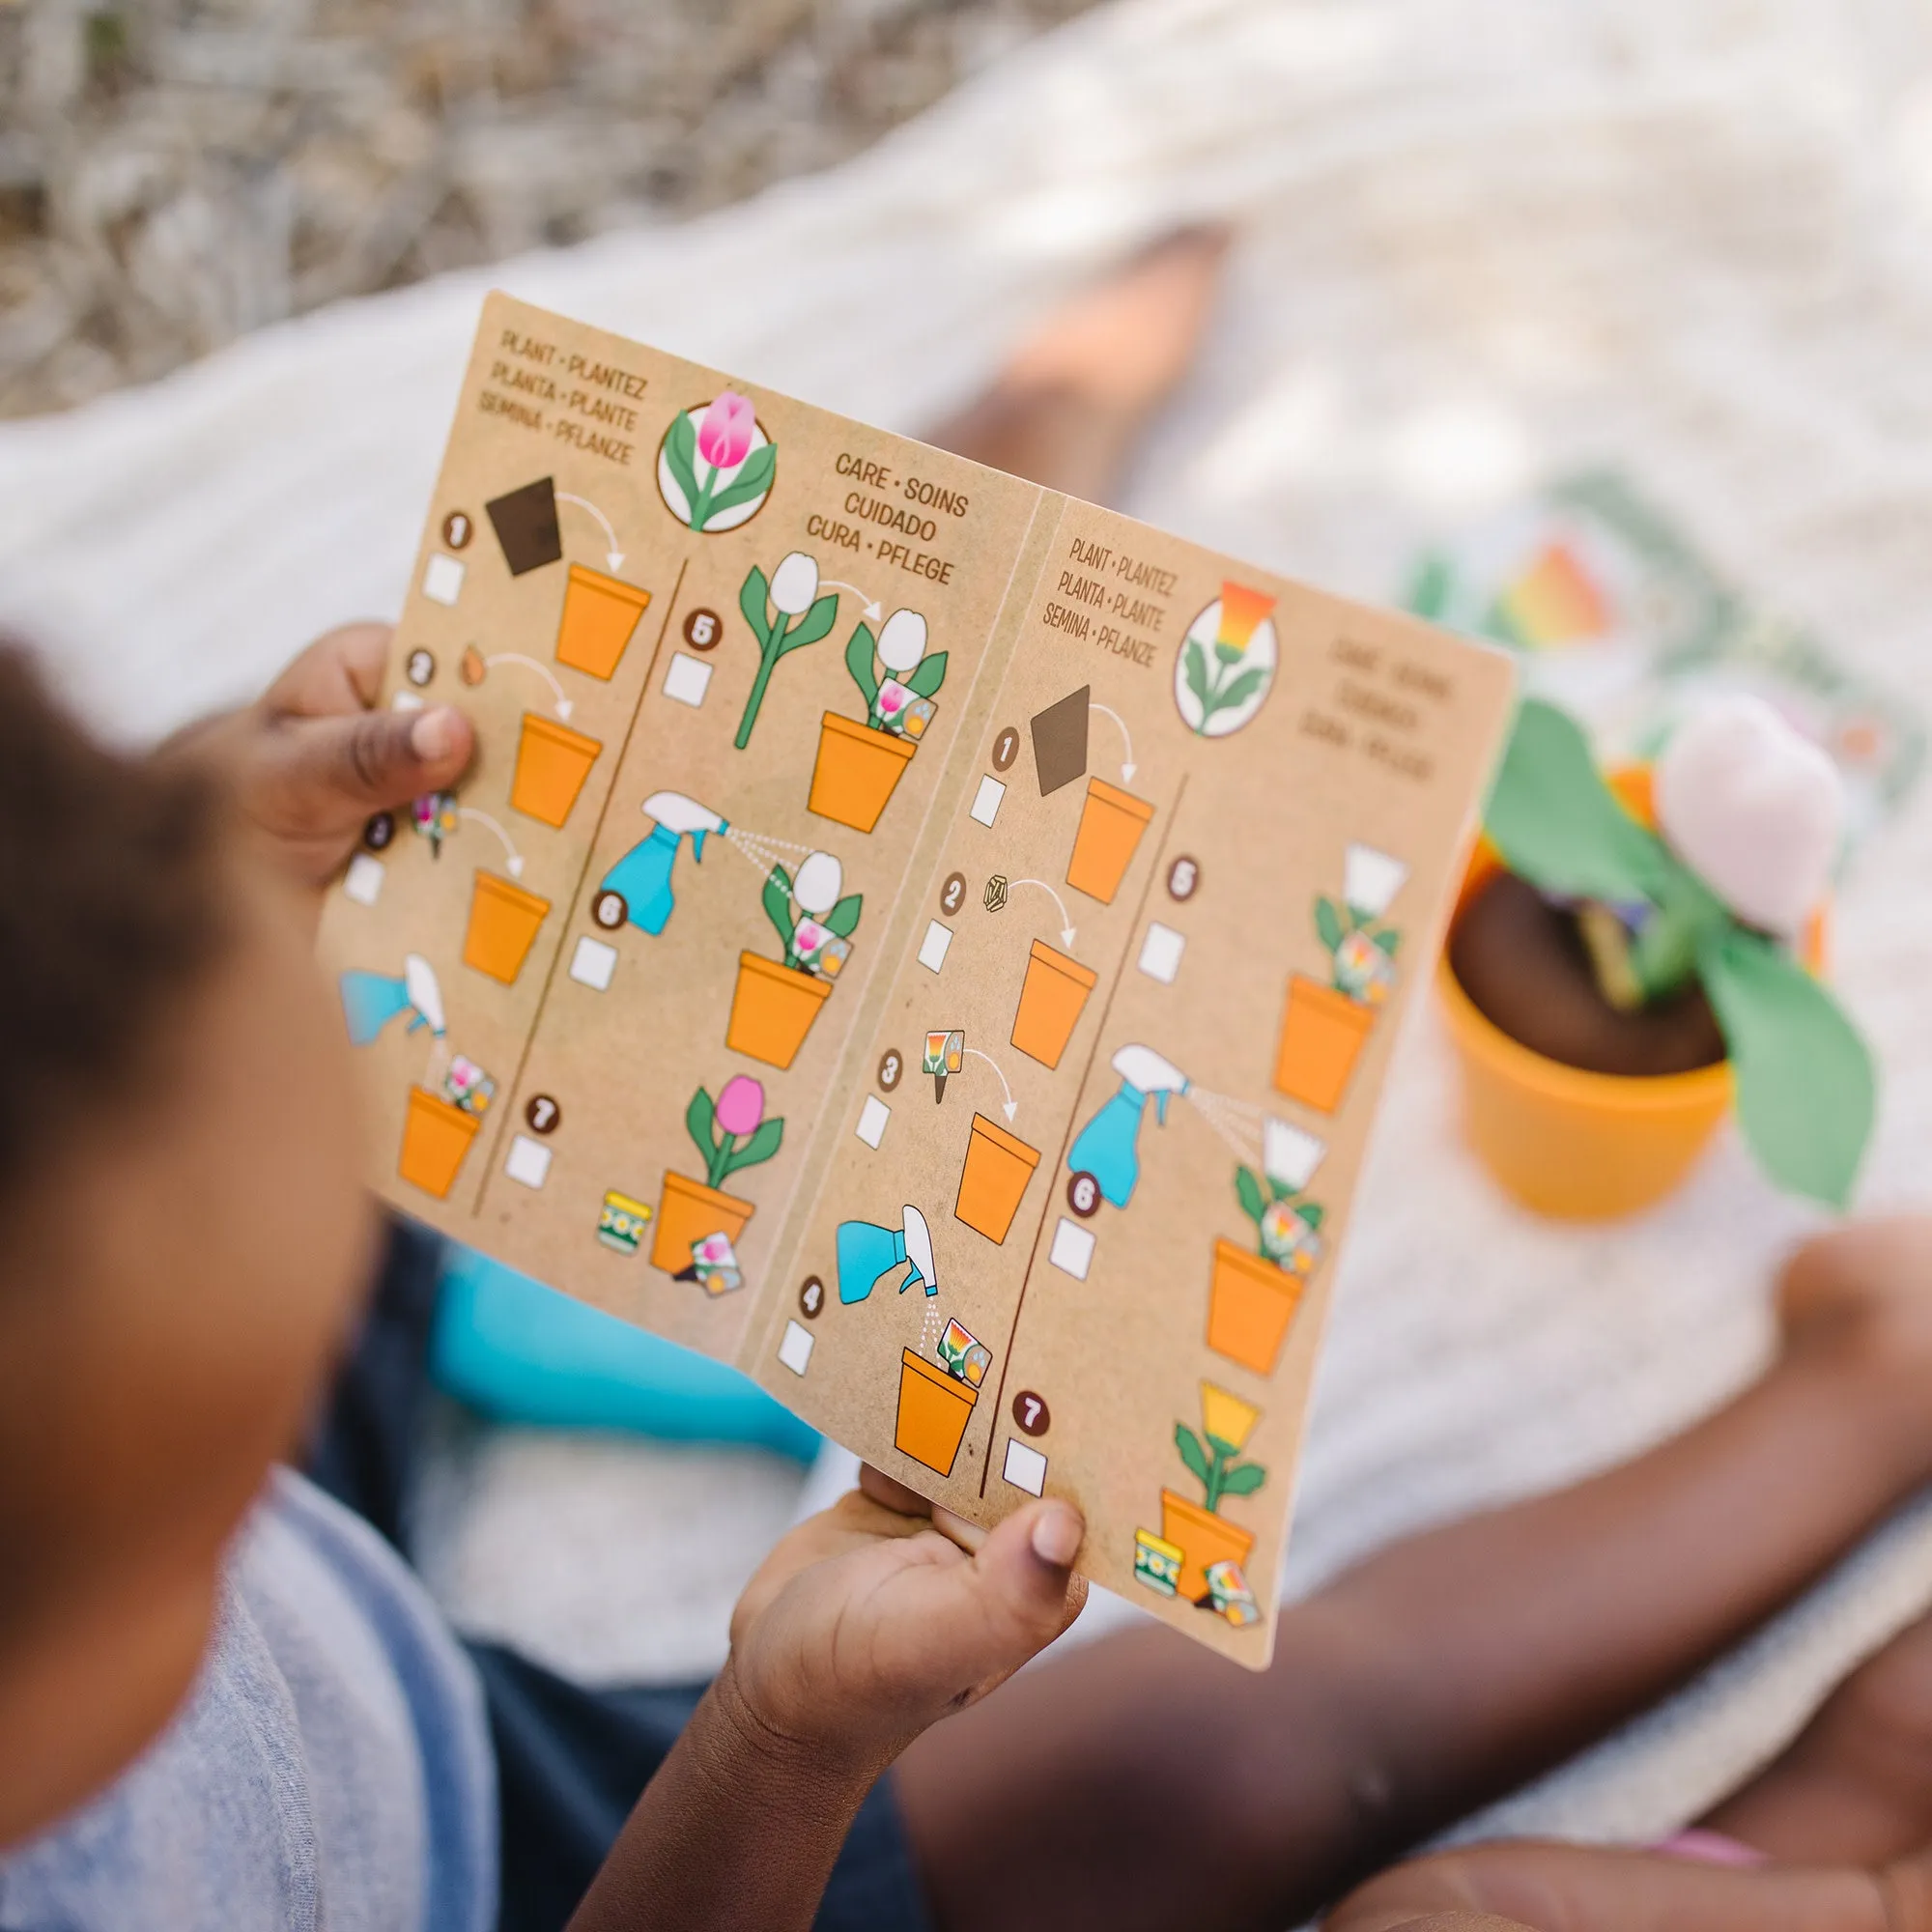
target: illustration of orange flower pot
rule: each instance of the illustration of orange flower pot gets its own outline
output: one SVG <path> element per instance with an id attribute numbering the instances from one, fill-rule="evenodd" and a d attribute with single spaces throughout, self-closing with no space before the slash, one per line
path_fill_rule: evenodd
<path id="1" fill-rule="evenodd" d="M 507 984 L 515 982 L 552 902 L 495 874 L 479 869 L 475 875 L 463 962 Z"/>
<path id="2" fill-rule="evenodd" d="M 573 564 L 568 567 L 567 584 L 555 645 L 557 662 L 604 680 L 611 678 L 650 600 L 649 592 L 581 565 Z"/>
<path id="3" fill-rule="evenodd" d="M 514 809 L 554 828 L 563 827 L 603 747 L 601 742 L 550 719 L 526 712 L 524 716 L 510 801 Z"/>
<path id="4" fill-rule="evenodd" d="M 1207 1338 L 1209 1347 L 1261 1376 L 1271 1376 L 1306 1284 L 1305 1276 L 1288 1271 L 1271 1259 L 1246 1251 L 1225 1238 L 1216 1238 L 1213 1250 Z"/>
<path id="5" fill-rule="evenodd" d="M 950 1475 L 979 1394 L 974 1386 L 908 1350 L 903 1350 L 895 1440 L 895 1448 L 943 1476 Z"/>
<path id="6" fill-rule="evenodd" d="M 1039 1151 L 982 1115 L 974 1115 L 954 1209 L 955 1217 L 997 1244 L 1004 1242 L 1027 1186 L 1041 1157 Z"/>
<path id="7" fill-rule="evenodd" d="M 1098 975 L 1042 942 L 1034 941 L 1010 1037 L 1010 1044 L 1051 1068 L 1057 1068 Z"/>
<path id="8" fill-rule="evenodd" d="M 725 1041 L 731 1049 L 782 1070 L 789 1068 L 833 988 L 833 981 L 748 952 L 742 952 Z"/>
<path id="9" fill-rule="evenodd" d="M 400 1177 L 440 1200 L 447 1198 L 465 1157 L 482 1123 L 478 1115 L 454 1105 L 419 1085 L 410 1093 L 398 1171 Z"/>
<path id="10" fill-rule="evenodd" d="M 650 1260 L 653 1266 L 674 1274 L 693 1265 L 693 1244 L 723 1232 L 735 1244 L 755 1208 L 753 1204 L 670 1171 L 664 1178 Z"/>
<path id="11" fill-rule="evenodd" d="M 917 740 L 892 734 L 829 711 L 823 717 L 818 751 L 808 802 L 811 811 L 863 833 L 870 833 L 918 748 Z"/>
<path id="12" fill-rule="evenodd" d="M 1245 1568 L 1256 1535 L 1164 1488 L 1160 1491 L 1163 1540 L 1184 1551 L 1177 1594 L 1186 1602 L 1197 1603 L 1210 1594 L 1206 1572 L 1214 1563 L 1230 1560 Z"/>
<path id="13" fill-rule="evenodd" d="M 1098 779 L 1091 779 L 1065 883 L 1103 903 L 1112 903 L 1153 812 L 1154 806 Z"/>
<path id="14" fill-rule="evenodd" d="M 1326 1113 L 1336 1111 L 1377 1017 L 1374 1009 L 1337 989 L 1297 973 L 1291 979 L 1273 1084 L 1291 1097 Z"/>

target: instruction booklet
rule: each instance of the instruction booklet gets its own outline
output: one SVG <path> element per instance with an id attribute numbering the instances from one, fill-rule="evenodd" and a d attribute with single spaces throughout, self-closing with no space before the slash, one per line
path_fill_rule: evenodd
<path id="1" fill-rule="evenodd" d="M 1350 604 L 1077 500 L 496 295 L 486 305 L 387 672 L 386 704 L 460 703 L 477 723 L 479 753 L 459 790 L 374 819 L 327 909 L 322 943 L 366 1078 L 377 1186 L 394 1207 L 580 1299 L 737 1367 L 816 1428 L 961 1517 L 984 1525 L 1046 1493 L 1085 1512 L 1082 1572 L 1248 1666 L 1265 1664 L 1311 1378 L 1366 1143 L 1400 1020 L 1426 990 L 1512 702 L 1507 658 L 1409 617 Z"/>

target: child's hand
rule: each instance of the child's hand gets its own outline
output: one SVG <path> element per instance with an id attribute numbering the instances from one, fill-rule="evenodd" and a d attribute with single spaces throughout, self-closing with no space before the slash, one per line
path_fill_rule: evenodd
<path id="1" fill-rule="evenodd" d="M 362 623 L 335 629 L 306 648 L 253 705 L 190 727 L 174 741 L 174 747 L 214 758 L 224 769 L 248 818 L 268 836 L 286 869 L 302 884 L 319 888 L 344 864 L 370 816 L 453 784 L 468 765 L 475 746 L 472 727 L 462 713 L 446 705 L 414 712 L 375 709 L 392 632 L 387 624 Z"/>
<path id="2" fill-rule="evenodd" d="M 728 1713 L 755 1727 L 761 1744 L 878 1771 L 932 1722 L 982 1697 L 1072 1623 L 1086 1601 L 1086 1582 L 1069 1572 L 1085 1529 L 1079 1514 L 1063 1500 L 1031 1503 L 985 1536 L 972 1555 L 931 1526 L 932 1506 L 868 1466 L 860 1490 L 797 1528 L 779 1544 L 743 1593 L 732 1617 L 731 1656 L 717 1690 Z"/>

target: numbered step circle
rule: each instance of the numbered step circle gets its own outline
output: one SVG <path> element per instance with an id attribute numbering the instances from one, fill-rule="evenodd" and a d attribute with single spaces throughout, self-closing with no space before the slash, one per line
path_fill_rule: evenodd
<path id="1" fill-rule="evenodd" d="M 883 1092 L 892 1093 L 903 1077 L 904 1065 L 903 1056 L 895 1049 L 890 1049 L 881 1057 L 877 1071 L 878 1084 Z"/>
<path id="2" fill-rule="evenodd" d="M 525 1109 L 525 1118 L 531 1131 L 539 1135 L 549 1135 L 560 1124 L 561 1115 L 560 1107 L 554 1097 L 546 1094 L 538 1094 L 531 1096 Z"/>
<path id="3" fill-rule="evenodd" d="M 1009 770 L 1016 759 L 1020 745 L 1020 733 L 1016 727 L 1009 725 L 1002 730 L 996 739 L 991 756 L 991 761 L 995 770 L 1001 772 Z"/>
<path id="4" fill-rule="evenodd" d="M 591 903 L 591 916 L 594 923 L 605 930 L 616 930 L 624 925 L 628 918 L 628 904 L 623 895 L 608 889 L 596 895 Z"/>
<path id="5" fill-rule="evenodd" d="M 723 622 L 716 611 L 703 607 L 696 607 L 688 613 L 682 627 L 682 635 L 687 644 L 696 651 L 707 652 L 715 648 L 723 639 Z"/>
<path id="6" fill-rule="evenodd" d="M 405 674 L 412 685 L 418 688 L 426 687 L 435 676 L 436 661 L 431 652 L 419 647 L 411 652 L 406 660 Z"/>
<path id="7" fill-rule="evenodd" d="M 473 533 L 473 521 L 466 511 L 454 510 L 446 517 L 442 526 L 442 540 L 447 548 L 460 551 L 469 544 Z"/>
<path id="8" fill-rule="evenodd" d="M 807 1277 L 801 1288 L 798 1299 L 800 1311 L 808 1321 L 815 1320 L 822 1311 L 826 1300 L 825 1289 L 821 1278 L 814 1274 Z"/>
<path id="9" fill-rule="evenodd" d="M 363 830 L 362 842 L 370 851 L 379 852 L 386 848 L 393 838 L 395 832 L 395 822 L 391 813 L 380 811 L 368 820 Z"/>
<path id="10" fill-rule="evenodd" d="M 1022 1389 L 1014 1398 L 1011 1412 L 1016 1426 L 1027 1435 L 1037 1437 L 1047 1434 L 1051 1424 L 1050 1410 L 1044 1399 L 1036 1392 Z"/>
<path id="11" fill-rule="evenodd" d="M 1069 1177 L 1065 1191 L 1065 1198 L 1071 1210 L 1082 1219 L 1090 1218 L 1097 1211 L 1103 1197 L 1096 1178 L 1089 1171 L 1077 1171 Z"/>
<path id="12" fill-rule="evenodd" d="M 956 870 L 947 877 L 941 889 L 939 904 L 942 913 L 950 917 L 957 914 L 964 903 L 967 888 L 964 874 Z"/>

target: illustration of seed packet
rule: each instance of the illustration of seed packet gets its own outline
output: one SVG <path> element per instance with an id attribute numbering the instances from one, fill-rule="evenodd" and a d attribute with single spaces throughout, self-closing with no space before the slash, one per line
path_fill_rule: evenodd
<path id="1" fill-rule="evenodd" d="M 955 1318 L 949 1321 L 938 1344 L 938 1358 L 951 1374 L 977 1388 L 981 1385 L 991 1359 L 990 1350 L 978 1341 Z"/>
<path id="2" fill-rule="evenodd" d="M 1238 1564 L 1230 1558 L 1208 1565 L 1206 1575 L 1213 1609 L 1237 1628 L 1259 1621 L 1261 1611 Z"/>
<path id="3" fill-rule="evenodd" d="M 600 1242 L 621 1254 L 634 1255 L 638 1252 L 644 1230 L 652 1215 L 650 1206 L 615 1190 L 608 1190 L 603 1198 L 597 1234 Z"/>
<path id="4" fill-rule="evenodd" d="M 1184 1558 L 1183 1549 L 1144 1528 L 1135 1531 L 1134 1575 L 1136 1580 L 1169 1598 L 1177 1596 Z"/>
<path id="5" fill-rule="evenodd" d="M 720 1231 L 691 1244 L 693 1264 L 688 1275 L 698 1283 L 709 1295 L 718 1296 L 742 1287 L 743 1277 L 729 1237 Z"/>
<path id="6" fill-rule="evenodd" d="M 443 1081 L 444 1094 L 450 1103 L 466 1112 L 479 1116 L 486 1112 L 494 1096 L 497 1084 L 478 1065 L 465 1056 L 457 1055 L 451 1061 Z"/>

